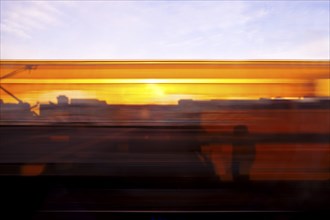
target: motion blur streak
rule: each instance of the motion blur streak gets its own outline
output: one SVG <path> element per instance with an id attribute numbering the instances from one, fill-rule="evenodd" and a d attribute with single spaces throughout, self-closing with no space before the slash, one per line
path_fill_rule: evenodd
<path id="1" fill-rule="evenodd" d="M 41 197 L 36 204 L 36 210 L 161 210 L 165 211 L 182 210 L 220 211 L 231 210 L 284 210 L 327 209 L 329 203 L 330 157 L 330 126 L 329 61 L 108 61 L 1 61 L 0 117 L 0 176 L 19 201 L 25 201 L 20 194 L 15 194 L 18 187 L 29 197 L 31 193 L 24 187 L 32 186 L 32 192 Z M 37 192 L 33 187 L 43 189 Z M 8 180 L 14 180 L 15 184 L 11 184 Z"/>
<path id="2" fill-rule="evenodd" d="M 61 93 L 76 98 L 96 98 L 112 104 L 173 104 L 182 99 L 188 98 L 201 100 L 218 99 L 258 99 L 262 97 L 284 97 L 329 96 L 329 61 L 323 61 L 189 61 L 82 61 L 1 61 L 0 77 L 28 66 L 33 67 L 7 78 L 0 80 L 3 85 L 18 96 L 27 101 L 33 103 L 37 101 L 43 102 L 54 101 L 57 95 Z M 13 99 L 0 89 L 2 99 L 8 101 Z"/>

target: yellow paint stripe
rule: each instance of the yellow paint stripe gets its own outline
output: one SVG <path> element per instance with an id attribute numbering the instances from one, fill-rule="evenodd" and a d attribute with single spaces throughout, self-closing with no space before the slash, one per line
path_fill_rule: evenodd
<path id="1" fill-rule="evenodd" d="M 2 80 L 0 84 L 299 84 L 308 83 L 310 80 L 286 79 L 212 79 L 207 79 L 10 79 Z"/>

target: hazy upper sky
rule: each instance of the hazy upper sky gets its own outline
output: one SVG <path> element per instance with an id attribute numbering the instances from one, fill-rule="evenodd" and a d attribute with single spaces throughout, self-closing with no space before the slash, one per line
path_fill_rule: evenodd
<path id="1" fill-rule="evenodd" d="M 329 59 L 330 49 L 329 43 L 330 35 L 329 13 L 330 9 L 330 1 L 208 1 L 73 1 L 35 1 L 1 0 L 1 59 L 154 59 Z"/>

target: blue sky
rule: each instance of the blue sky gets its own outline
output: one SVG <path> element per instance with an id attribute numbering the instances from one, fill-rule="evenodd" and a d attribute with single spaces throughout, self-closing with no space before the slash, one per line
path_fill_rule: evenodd
<path id="1" fill-rule="evenodd" d="M 118 59 L 267 59 L 329 59 L 330 49 L 329 43 L 330 35 L 329 13 L 330 9 L 329 1 L 94 1 L 9 1 L 1 0 L 1 59 L 103 59 L 107 60 Z"/>

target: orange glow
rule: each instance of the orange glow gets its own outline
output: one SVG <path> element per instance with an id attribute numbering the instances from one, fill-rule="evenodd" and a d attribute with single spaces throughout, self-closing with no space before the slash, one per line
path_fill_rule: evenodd
<path id="1" fill-rule="evenodd" d="M 316 81 L 316 94 L 319 96 L 330 96 L 330 79 L 321 79 Z M 329 76 L 330 78 L 330 75 Z"/>
<path id="2" fill-rule="evenodd" d="M 56 101 L 56 97 L 60 95 L 66 95 L 71 98 L 95 98 L 106 101 L 109 104 L 176 104 L 179 99 L 196 99 L 200 100 L 219 99 L 258 99 L 261 97 L 301 97 L 306 95 L 312 93 L 304 84 L 263 84 L 259 83 L 255 84 L 251 83 L 234 84 L 216 84 L 212 83 L 206 84 L 140 84 L 76 84 L 25 84 L 2 84 L 6 89 L 15 93 L 15 95 L 26 102 L 34 103 L 38 101 L 41 102 Z M 1 91 L 1 98 L 6 102 L 14 102 L 13 98 Z"/>
<path id="3" fill-rule="evenodd" d="M 214 99 L 253 99 L 279 97 L 287 97 L 298 98 L 306 96 L 329 96 L 329 61 L 324 61 L 1 61 L 0 70 L 1 77 L 17 70 L 22 71 L 1 80 L 1 85 L 25 102 L 33 103 L 50 101 L 55 102 L 58 95 L 66 95 L 70 98 L 94 98 L 105 101 L 109 104 L 175 104 L 181 99 L 197 99 L 201 100 Z M 16 102 L 12 98 L 0 89 L 1 98 L 6 102 Z M 27 65 L 30 65 L 30 69 L 25 69 Z"/>
<path id="4" fill-rule="evenodd" d="M 41 175 L 44 171 L 45 169 L 45 165 L 43 164 L 26 164 L 21 167 L 21 175 L 24 176 L 37 176 Z"/>
<path id="5" fill-rule="evenodd" d="M 1 67 L 0 76 L 24 67 L 27 65 L 35 65 L 34 69 L 27 70 L 16 75 L 10 78 L 48 79 L 120 79 L 200 79 L 225 79 L 229 78 L 236 79 L 248 79 L 246 78 L 257 79 L 263 78 L 272 79 L 302 79 L 329 78 L 329 61 L 0 61 Z"/>
<path id="6" fill-rule="evenodd" d="M 252 168 L 250 175 L 253 180 L 329 180 L 330 176 L 329 172 L 325 172 L 319 167 L 327 167 L 330 162 L 330 156 L 329 158 L 330 148 L 322 144 L 313 144 L 305 143 L 303 144 L 257 144 L 257 151 L 256 160 Z M 232 157 L 232 146 L 227 144 L 213 144 L 213 145 L 202 146 L 202 151 L 212 162 L 215 168 L 215 171 L 222 181 L 231 181 L 232 179 L 230 168 L 230 164 Z M 314 172 L 306 172 L 306 170 L 314 170 Z M 319 169 L 319 173 L 315 171 Z"/>
<path id="7" fill-rule="evenodd" d="M 278 84 L 282 83 L 285 84 L 304 83 L 308 83 L 308 80 L 280 79 L 229 79 L 231 78 L 225 79 L 206 79 L 208 78 L 200 79 L 194 79 L 190 78 L 184 79 L 127 79 L 93 79 L 95 78 L 87 79 L 29 79 L 23 78 L 25 79 L 7 79 L 2 82 L 4 84 Z"/>

